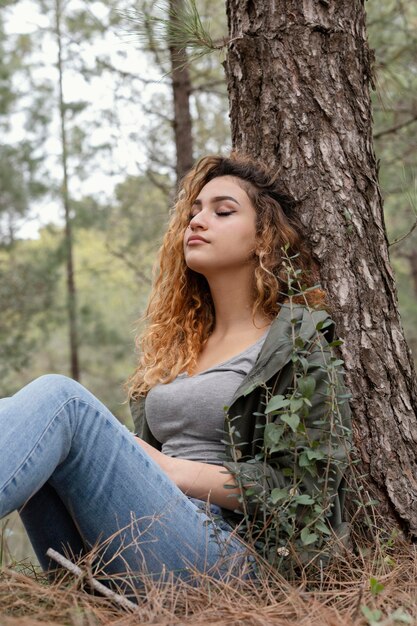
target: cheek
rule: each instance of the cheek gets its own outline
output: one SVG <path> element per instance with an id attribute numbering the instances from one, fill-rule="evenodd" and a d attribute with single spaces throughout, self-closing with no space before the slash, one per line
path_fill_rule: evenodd
<path id="1" fill-rule="evenodd" d="M 246 246 L 252 250 L 256 247 L 256 230 L 255 225 L 252 225 L 246 229 L 242 234 L 242 240 L 245 242 Z"/>

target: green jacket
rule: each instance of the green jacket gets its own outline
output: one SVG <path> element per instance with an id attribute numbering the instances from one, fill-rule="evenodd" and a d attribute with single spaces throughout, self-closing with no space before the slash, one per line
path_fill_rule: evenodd
<path id="1" fill-rule="evenodd" d="M 271 494 L 280 496 L 280 490 L 291 489 L 295 477 L 287 475 L 294 466 L 294 450 L 280 450 L 264 455 L 264 436 L 266 422 L 280 421 L 279 413 L 265 413 L 266 406 L 271 396 L 291 394 L 294 389 L 294 340 L 301 358 L 297 366 L 301 364 L 314 387 L 306 414 L 302 414 L 303 432 L 310 442 L 315 455 L 320 457 L 312 471 L 297 471 L 297 494 L 316 496 L 322 489 L 325 482 L 328 496 L 325 522 L 338 534 L 343 526 L 344 475 L 350 442 L 350 411 L 340 363 L 336 363 L 333 388 L 338 396 L 337 409 L 329 405 L 329 382 L 328 366 L 334 356 L 328 344 L 334 340 L 334 325 L 327 312 L 322 310 L 316 311 L 301 305 L 284 304 L 272 324 L 255 365 L 242 382 L 236 391 L 226 414 L 224 427 L 226 448 L 224 466 L 243 484 L 252 485 L 245 500 L 248 514 L 254 518 L 265 518 L 265 512 L 260 504 L 268 499 Z M 162 446 L 153 436 L 146 421 L 144 397 L 131 403 L 131 413 L 138 435 L 159 450 Z M 223 508 L 223 516 L 231 523 L 238 523 L 243 516 Z M 297 518 L 301 519 L 307 509 L 300 504 L 297 508 Z M 279 501 L 274 509 L 279 511 Z"/>

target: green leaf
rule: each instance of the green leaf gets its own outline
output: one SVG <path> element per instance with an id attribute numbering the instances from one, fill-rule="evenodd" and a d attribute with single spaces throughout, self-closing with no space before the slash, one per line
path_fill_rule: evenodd
<path id="1" fill-rule="evenodd" d="M 325 453 L 320 450 L 311 450 L 311 449 L 306 451 L 306 454 L 309 460 L 321 460 L 325 458 L 326 457 Z"/>
<path id="2" fill-rule="evenodd" d="M 299 390 L 303 397 L 310 399 L 314 392 L 316 385 L 315 379 L 311 376 L 306 376 L 301 378 L 297 380 Z"/>
<path id="3" fill-rule="evenodd" d="M 318 530 L 323 533 L 329 535 L 331 535 L 331 531 L 328 527 L 322 520 L 318 520 L 315 524 L 314 526 L 315 530 Z"/>
<path id="4" fill-rule="evenodd" d="M 306 494 L 302 494 L 295 497 L 294 500 L 297 504 L 306 505 L 314 504 L 315 501 L 310 495 Z"/>
<path id="5" fill-rule="evenodd" d="M 316 330 L 321 330 L 335 323 L 333 322 L 335 321 L 328 319 L 326 320 L 325 320 L 318 322 L 316 326 Z"/>
<path id="6" fill-rule="evenodd" d="M 281 500 L 288 498 L 288 491 L 285 489 L 274 488 L 270 493 L 270 497 L 272 504 L 275 504 Z"/>
<path id="7" fill-rule="evenodd" d="M 372 595 L 376 596 L 384 590 L 384 585 L 379 582 L 376 578 L 372 577 L 370 579 L 370 588 Z"/>
<path id="8" fill-rule="evenodd" d="M 344 344 L 344 341 L 340 340 L 335 340 L 328 344 L 330 348 L 331 347 L 335 347 L 340 346 Z"/>
<path id="9" fill-rule="evenodd" d="M 298 461 L 299 467 L 310 467 L 315 470 L 316 468 L 314 461 L 321 460 L 327 456 L 320 450 L 312 450 L 308 449 L 303 451 L 300 455 Z"/>
<path id="10" fill-rule="evenodd" d="M 273 411 L 275 411 L 286 407 L 290 405 L 290 400 L 281 395 L 276 395 L 271 398 L 266 407 L 265 412 L 267 414 Z"/>
<path id="11" fill-rule="evenodd" d="M 290 401 L 290 409 L 292 413 L 296 413 L 303 405 L 303 398 L 295 398 Z"/>
<path id="12" fill-rule="evenodd" d="M 363 505 L 369 507 L 374 507 L 380 505 L 380 501 L 376 499 L 370 499 Z"/>
<path id="13" fill-rule="evenodd" d="M 280 442 L 271 446 L 270 451 L 271 454 L 276 453 L 274 452 L 288 451 L 288 445 L 286 441 L 284 440 Z"/>
<path id="14" fill-rule="evenodd" d="M 285 414 L 281 416 L 282 421 L 286 423 L 291 428 L 293 432 L 296 432 L 298 426 L 300 422 L 300 418 L 297 414 L 291 413 L 293 414 Z"/>
<path id="15" fill-rule="evenodd" d="M 309 545 L 313 543 L 319 538 L 317 534 L 313 532 L 312 534 L 307 526 L 301 531 L 301 535 L 300 535 L 302 543 L 305 545 Z"/>
<path id="16" fill-rule="evenodd" d="M 266 447 L 270 447 L 271 445 L 279 443 L 284 431 L 284 426 L 281 424 L 270 423 L 265 426 L 264 437 Z"/>
<path id="17" fill-rule="evenodd" d="M 303 348 L 305 344 L 305 342 L 299 335 L 297 338 L 296 336 L 294 343 L 295 347 L 299 348 Z"/>
<path id="18" fill-rule="evenodd" d="M 361 611 L 365 618 L 366 619 L 367 619 L 370 626 L 374 626 L 378 623 L 382 616 L 382 611 L 381 611 L 377 609 L 371 610 L 369 607 L 365 606 L 361 606 Z"/>

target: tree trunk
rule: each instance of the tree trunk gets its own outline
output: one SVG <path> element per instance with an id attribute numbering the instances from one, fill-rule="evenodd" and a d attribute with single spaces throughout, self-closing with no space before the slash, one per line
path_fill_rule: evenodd
<path id="1" fill-rule="evenodd" d="M 70 355 L 71 373 L 72 378 L 78 381 L 80 380 L 80 375 L 78 353 L 77 319 L 76 306 L 76 291 L 74 275 L 73 258 L 73 243 L 68 184 L 68 166 L 67 141 L 65 119 L 65 106 L 63 90 L 62 36 L 61 31 L 61 0 L 55 0 L 55 33 L 58 49 L 58 54 L 57 65 L 59 80 L 59 107 L 61 138 L 61 160 L 63 175 L 61 194 L 64 207 L 65 219 L 66 274 L 67 278 L 67 301 L 69 328 Z"/>
<path id="2" fill-rule="evenodd" d="M 187 54 L 185 49 L 171 43 L 169 47 L 172 73 L 173 102 L 174 108 L 174 118 L 173 123 L 176 151 L 176 166 L 177 184 L 193 165 L 193 152 L 192 123 L 189 100 L 191 91 L 191 83 L 189 71 L 187 63 Z M 180 18 L 184 3 L 184 0 L 170 0 L 170 19 L 173 23 Z"/>
<path id="3" fill-rule="evenodd" d="M 384 513 L 402 521 L 402 527 L 417 535 L 417 394 L 415 374 L 410 352 L 404 338 L 399 316 L 395 280 L 390 263 L 371 132 L 372 119 L 369 86 L 372 81 L 372 55 L 367 44 L 363 0 L 274 0 L 227 0 L 230 42 L 225 64 L 228 83 L 233 143 L 235 147 L 264 160 L 278 171 L 283 186 L 299 200 L 299 216 L 320 268 L 322 284 L 328 293 L 339 335 L 346 341 L 342 349 L 349 386 L 353 395 L 354 434 L 369 484 L 382 503 Z"/>

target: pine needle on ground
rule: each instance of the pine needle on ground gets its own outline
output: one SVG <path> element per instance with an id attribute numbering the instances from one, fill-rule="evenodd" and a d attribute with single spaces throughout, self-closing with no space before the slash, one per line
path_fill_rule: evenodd
<path id="1" fill-rule="evenodd" d="M 44 575 L 18 565 L 0 570 L 0 626 L 94 626 L 105 624 L 116 626 L 132 626 L 138 624 L 200 626 L 363 626 L 391 626 L 417 623 L 417 563 L 415 547 L 401 540 L 386 546 L 376 543 L 353 554 L 344 554 L 315 581 L 304 581 L 290 584 L 277 575 L 264 576 L 258 583 L 236 581 L 236 584 L 227 584 L 203 578 L 198 588 L 178 583 L 149 585 L 145 593 L 141 593 L 137 610 L 133 613 L 124 610 L 103 597 L 90 595 L 70 574 L 63 573 L 57 582 L 49 583 Z"/>

